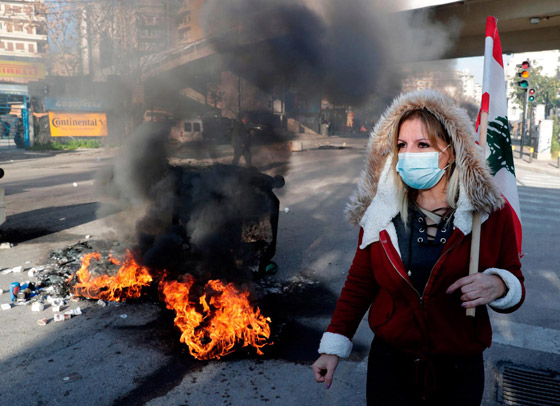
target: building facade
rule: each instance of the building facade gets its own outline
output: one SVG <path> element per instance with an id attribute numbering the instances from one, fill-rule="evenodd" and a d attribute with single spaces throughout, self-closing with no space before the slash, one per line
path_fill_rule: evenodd
<path id="1" fill-rule="evenodd" d="M 32 0 L 23 1 L 0 1 L 0 83 L 27 83 L 31 80 L 36 80 L 44 77 L 44 65 L 41 64 L 47 42 L 47 36 L 45 30 L 45 16 L 41 1 Z"/>
<path id="2" fill-rule="evenodd" d="M 203 38 L 204 34 L 202 26 L 200 14 L 205 3 L 205 0 L 183 0 L 183 3 L 178 12 L 177 31 L 177 36 L 176 40 L 179 44 L 195 42 Z"/>
<path id="3" fill-rule="evenodd" d="M 482 86 L 475 81 L 474 75 L 467 71 L 441 69 L 441 70 L 434 69 L 422 73 L 409 75 L 402 83 L 402 91 L 405 92 L 428 89 L 436 89 L 446 93 L 455 99 L 476 104 L 481 101 Z"/>

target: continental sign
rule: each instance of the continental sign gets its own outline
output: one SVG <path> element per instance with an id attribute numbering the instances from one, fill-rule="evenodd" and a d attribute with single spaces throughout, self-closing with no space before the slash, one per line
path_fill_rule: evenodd
<path id="1" fill-rule="evenodd" d="M 40 63 L 35 63 L 15 61 L 0 60 L 0 79 L 10 78 L 15 79 L 39 80 L 45 78 L 45 68 L 44 64 Z"/>
<path id="2" fill-rule="evenodd" d="M 102 113 L 76 114 L 49 112 L 49 117 L 51 136 L 55 137 L 70 136 L 107 136 L 106 114 Z"/>

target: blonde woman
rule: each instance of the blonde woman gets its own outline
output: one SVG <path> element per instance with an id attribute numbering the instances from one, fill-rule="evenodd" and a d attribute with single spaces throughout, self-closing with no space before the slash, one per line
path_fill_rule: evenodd
<path id="1" fill-rule="evenodd" d="M 369 309 L 368 322 L 375 335 L 368 362 L 367 405 L 480 405 L 484 386 L 483 351 L 491 345 L 492 332 L 487 308 L 500 312 L 512 312 L 521 306 L 525 293 L 510 208 L 494 185 L 482 153 L 476 144 L 474 130 L 468 116 L 449 99 L 436 91 L 429 90 L 402 95 L 394 101 L 374 129 L 368 147 L 366 165 L 356 192 L 352 195 L 348 210 L 349 219 L 360 226 L 358 247 L 331 321 L 320 343 L 320 357 L 313 365 L 315 379 L 330 388 L 339 359 L 349 356 L 352 348 L 352 338 L 364 314 Z M 482 212 L 481 248 L 478 274 L 468 276 L 473 211 Z M 475 318 L 466 317 L 465 308 L 477 308 Z"/>

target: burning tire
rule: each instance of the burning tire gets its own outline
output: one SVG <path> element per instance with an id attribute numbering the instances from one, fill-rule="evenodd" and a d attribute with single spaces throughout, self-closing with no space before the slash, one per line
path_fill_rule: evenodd
<path id="1" fill-rule="evenodd" d="M 261 173 L 254 168 L 248 168 L 226 165 L 216 165 L 207 167 L 176 167 L 178 182 L 178 202 L 173 218 L 173 223 L 182 227 L 189 238 L 189 248 L 196 258 L 204 257 L 210 266 L 221 268 L 264 273 L 275 253 L 277 237 L 279 205 L 279 201 L 273 192 L 273 188 L 281 188 L 284 184 L 284 179 L 280 176 L 274 177 Z"/>

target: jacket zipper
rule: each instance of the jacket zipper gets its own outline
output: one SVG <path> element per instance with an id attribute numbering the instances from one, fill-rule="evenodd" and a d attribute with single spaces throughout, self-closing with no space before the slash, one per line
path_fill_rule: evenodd
<path id="1" fill-rule="evenodd" d="M 385 244 L 381 243 L 385 253 L 389 261 L 398 275 L 416 292 L 419 297 L 419 298 L 422 305 L 422 297 L 416 288 L 405 278 L 402 275 L 397 269 L 390 257 L 385 247 Z"/>
<path id="2" fill-rule="evenodd" d="M 419 292 L 397 269 L 393 262 L 388 254 L 387 250 L 384 243 L 381 244 L 388 259 L 396 273 L 416 292 L 419 298 L 420 305 L 423 306 L 424 304 L 424 296 L 427 285 L 427 283 L 421 295 Z M 444 256 L 446 255 L 453 249 L 460 244 L 461 240 L 447 250 L 441 255 L 432 268 L 429 275 L 428 282 L 432 275 L 434 269 Z"/>
<path id="3" fill-rule="evenodd" d="M 436 262 L 430 271 L 429 278 L 428 276 L 428 281 L 425 286 L 421 296 L 420 299 L 421 304 L 423 305 L 423 300 L 428 283 L 430 280 L 434 269 L 443 258 L 453 249 L 458 246 L 461 242 L 460 240 L 459 242 L 458 242 L 443 253 Z"/>

